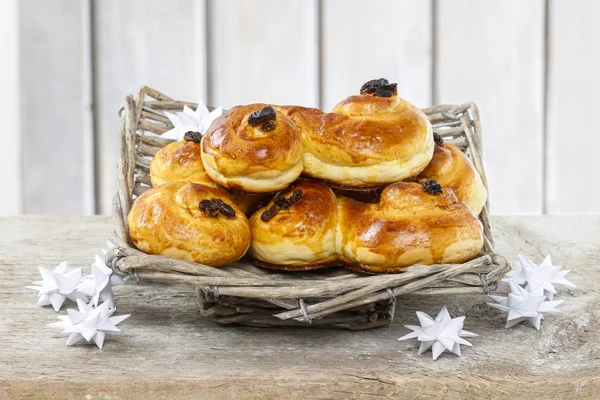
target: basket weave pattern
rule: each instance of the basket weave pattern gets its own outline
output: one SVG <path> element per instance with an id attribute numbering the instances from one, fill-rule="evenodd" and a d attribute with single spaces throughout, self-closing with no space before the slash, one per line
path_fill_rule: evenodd
<path id="1" fill-rule="evenodd" d="M 484 246 L 479 257 L 463 264 L 440 264 L 429 266 L 416 265 L 408 267 L 396 274 L 366 276 L 343 269 L 334 269 L 315 272 L 281 272 L 257 268 L 245 260 L 218 268 L 161 256 L 149 255 L 138 250 L 130 243 L 127 216 L 134 199 L 150 187 L 149 165 L 154 153 L 173 140 L 161 138 L 161 134 L 172 128 L 172 123 L 161 113 L 181 111 L 185 104 L 195 109 L 196 104 L 174 100 L 151 88 L 143 87 L 135 100 L 132 96 L 127 96 L 119 118 L 120 151 L 118 189 L 113 204 L 115 227 L 113 241 L 117 246 L 112 265 L 117 274 L 133 274 L 141 282 L 159 282 L 167 284 L 188 284 L 196 287 L 201 304 L 201 315 L 214 318 L 220 324 L 243 324 L 257 326 L 281 326 L 300 325 L 323 326 L 360 330 L 386 325 L 393 320 L 396 297 L 408 293 L 433 294 L 487 294 L 510 269 L 510 262 L 494 252 L 487 203 L 480 215 L 484 230 Z M 481 129 L 478 110 L 475 104 L 467 103 L 462 105 L 444 105 L 423 109 L 436 131 L 448 142 L 458 146 L 472 160 L 487 188 L 487 183 L 481 156 Z"/>

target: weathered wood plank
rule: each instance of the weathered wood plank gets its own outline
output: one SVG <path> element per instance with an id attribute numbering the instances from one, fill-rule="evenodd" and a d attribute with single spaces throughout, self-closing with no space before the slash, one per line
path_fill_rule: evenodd
<path id="1" fill-rule="evenodd" d="M 59 0 L 50 2 L 43 0 L 24 0 L 19 2 L 20 53 L 22 106 L 21 123 L 23 196 L 25 213 L 37 213 L 70 214 L 93 213 L 93 163 L 92 142 L 89 62 L 84 48 L 90 46 L 88 1 Z"/>
<path id="2" fill-rule="evenodd" d="M 549 4 L 548 108 L 547 121 L 548 128 L 547 183 L 548 212 L 558 214 L 596 214 L 600 212 L 600 189 L 594 167 L 600 142 L 600 137 L 586 120 L 597 112 L 600 102 L 595 89 L 600 88 L 600 48 L 597 44 L 600 40 L 600 25 L 597 18 L 600 13 L 600 3 L 593 0 L 584 0 L 569 2 L 551 0 Z"/>
<path id="3" fill-rule="evenodd" d="M 94 3 L 94 21 L 96 88 L 96 114 L 98 167 L 98 193 L 101 213 L 110 213 L 116 180 L 118 111 L 126 95 L 137 93 L 141 86 L 148 85 L 180 100 L 196 101 L 206 98 L 205 19 L 205 0 L 180 0 L 167 2 L 159 0 L 134 0 L 130 1 L 106 0 Z"/>
<path id="4" fill-rule="evenodd" d="M 419 107 L 431 106 L 432 30 L 432 18 L 431 1 L 387 0 L 379 1 L 347 0 L 325 0 L 323 4 L 322 61 L 323 80 L 322 84 L 324 109 L 329 110 L 336 104 L 347 96 L 357 93 L 361 85 L 368 80 L 384 77 L 394 82 L 398 82 L 399 94 Z"/>
<path id="5" fill-rule="evenodd" d="M 269 0 L 233 0 L 217 1 L 209 0 L 210 41 L 209 50 L 211 97 L 212 105 L 221 105 L 227 108 L 235 105 L 260 102 L 280 104 L 295 104 L 309 106 L 318 106 L 318 37 L 317 0 L 289 0 L 285 1 Z"/>
<path id="6" fill-rule="evenodd" d="M 252 399 L 256 398 L 323 399 L 432 398 L 462 399 L 543 397 L 548 399 L 593 398 L 600 390 L 600 309 L 596 306 L 600 300 L 600 217 L 493 217 L 499 252 L 513 259 L 518 251 L 539 260 L 547 252 L 551 252 L 554 262 L 572 270 L 568 278 L 578 286 L 574 290 L 559 290 L 558 298 L 567 300 L 559 307 L 563 313 L 546 317 L 540 332 L 524 324 L 504 330 L 505 315 L 486 306 L 483 296 L 409 296 L 399 298 L 394 324 L 385 328 L 361 332 L 309 329 L 262 329 L 243 327 L 223 327 L 201 318 L 191 288 L 136 285 L 116 287 L 118 313 L 132 313 L 131 317 L 121 325 L 122 332 L 109 337 L 102 352 L 90 346 L 65 347 L 65 335 L 45 327 L 60 315 L 50 309 L 35 307 L 35 294 L 22 287 L 38 277 L 36 265 L 53 265 L 67 258 L 77 265 L 89 264 L 111 230 L 110 219 L 105 217 L 23 217 L 0 219 L 0 301 L 3 305 L 0 318 L 0 398 L 117 398 Z M 416 323 L 415 310 L 434 313 L 445 303 L 453 315 L 467 315 L 465 328 L 481 335 L 472 339 L 474 347 L 464 349 L 462 358 L 444 354 L 434 363 L 429 354 L 417 356 L 417 344 L 395 340 L 408 331 L 401 324 Z"/>
<path id="7" fill-rule="evenodd" d="M 21 98 L 19 84 L 19 47 L 18 0 L 7 0 L 0 3 L 0 54 L 2 54 L 2 62 L 0 62 L 0 84 L 3 94 L 0 98 L 0 120 L 3 124 L 2 145 L 0 149 L 0 169 L 3 175 L 2 186 L 2 194 L 0 198 L 0 215 L 10 215 L 19 214 L 22 210 L 21 181 L 20 118 L 20 102 Z"/>
<path id="8" fill-rule="evenodd" d="M 473 1 L 465 0 L 438 1 L 436 47 L 436 100 L 438 104 L 462 102 L 472 100 L 481 108 L 483 131 L 484 161 L 490 187 L 492 212 L 498 214 L 537 214 L 542 212 L 543 188 L 543 158 L 544 0 L 527 1 L 511 0 L 499 3 L 492 0 Z"/>

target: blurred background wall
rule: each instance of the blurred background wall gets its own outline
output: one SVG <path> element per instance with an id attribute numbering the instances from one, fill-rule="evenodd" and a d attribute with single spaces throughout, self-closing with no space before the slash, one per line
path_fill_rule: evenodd
<path id="1" fill-rule="evenodd" d="M 476 101 L 482 112 L 485 164 L 490 183 L 491 211 L 496 214 L 587 214 L 600 212 L 600 180 L 594 168 L 600 142 L 600 134 L 589 124 L 600 104 L 596 93 L 600 82 L 600 1 L 593 0 L 172 0 L 3 0 L 0 4 L 0 119 L 2 123 L 0 158 L 3 182 L 0 198 L 0 215 L 24 213 L 80 214 L 109 213 L 115 185 L 118 110 L 125 95 L 137 92 L 142 85 L 149 85 L 177 99 L 191 101 L 206 100 L 209 104 L 229 107 L 240 103 L 261 102 L 298 104 L 329 109 L 344 97 L 357 92 L 363 82 L 382 76 L 398 83 L 400 95 L 419 106 Z"/>

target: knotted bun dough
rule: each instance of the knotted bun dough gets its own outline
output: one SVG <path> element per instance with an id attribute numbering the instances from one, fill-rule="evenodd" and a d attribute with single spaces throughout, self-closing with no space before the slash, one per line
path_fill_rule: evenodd
<path id="1" fill-rule="evenodd" d="M 222 190 L 201 184 L 176 181 L 148 190 L 136 199 L 128 215 L 130 237 L 134 245 L 140 250 L 149 254 L 160 255 L 196 262 L 211 266 L 221 266 L 240 259 L 246 252 L 250 244 L 250 227 L 246 217 L 229 197 Z"/>

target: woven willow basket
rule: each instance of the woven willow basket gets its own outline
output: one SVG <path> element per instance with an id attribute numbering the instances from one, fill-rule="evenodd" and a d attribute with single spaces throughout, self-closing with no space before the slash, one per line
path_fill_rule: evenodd
<path id="1" fill-rule="evenodd" d="M 135 198 L 150 188 L 149 165 L 154 153 L 172 141 L 159 136 L 173 127 L 162 111 L 179 112 L 186 104 L 195 109 L 196 104 L 174 100 L 155 90 L 144 86 L 137 97 L 127 96 L 120 114 L 120 151 L 118 191 L 114 199 L 115 234 L 113 240 L 116 245 L 112 266 L 116 273 L 133 275 L 139 282 L 160 282 L 166 284 L 186 284 L 196 287 L 203 316 L 212 318 L 222 324 L 243 324 L 262 327 L 303 325 L 332 327 L 359 330 L 387 325 L 393 320 L 396 297 L 410 293 L 423 295 L 488 293 L 510 269 L 509 261 L 493 251 L 493 241 L 487 205 L 479 216 L 484 228 L 484 246 L 479 257 L 463 264 L 447 264 L 427 266 L 413 265 L 396 274 L 365 276 L 343 269 L 334 269 L 315 272 L 284 272 L 261 269 L 244 260 L 221 268 L 215 268 L 162 256 L 148 255 L 138 250 L 131 244 L 128 230 L 127 215 Z M 487 182 L 481 159 L 481 129 L 478 110 L 475 104 L 467 103 L 462 105 L 445 105 L 424 109 L 434 128 L 447 142 L 457 145 L 471 158 L 487 188 Z"/>

